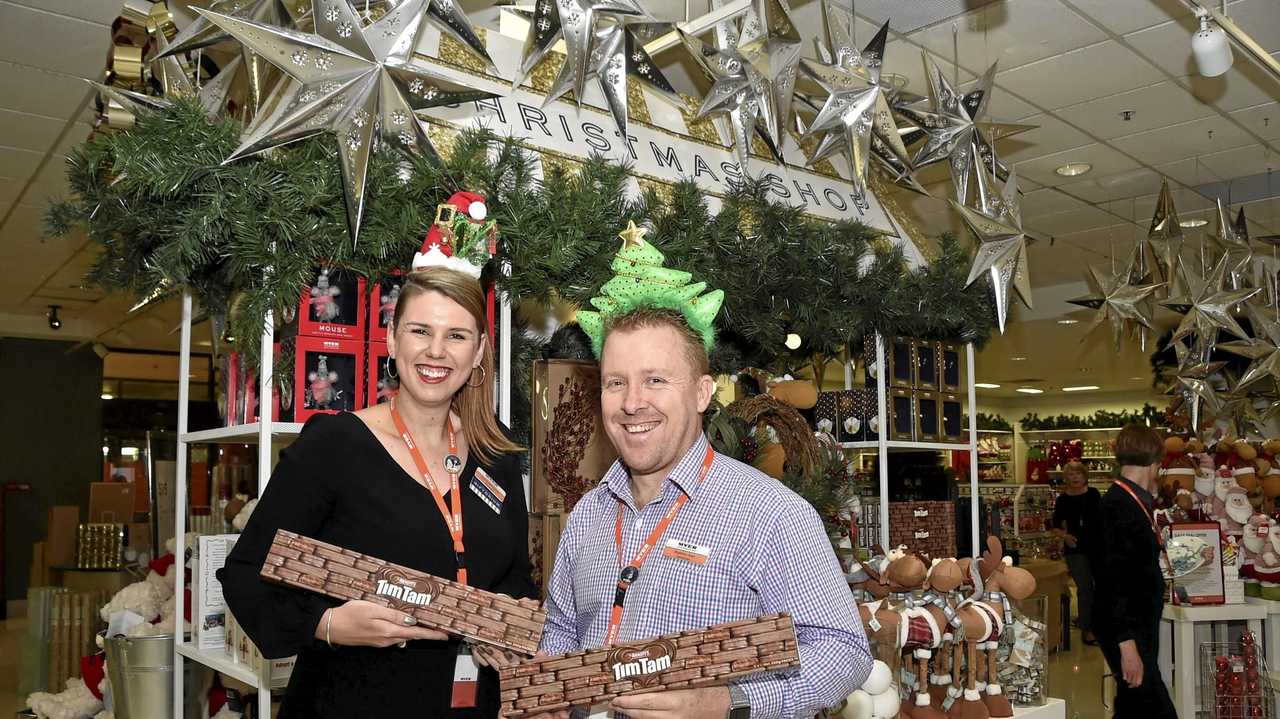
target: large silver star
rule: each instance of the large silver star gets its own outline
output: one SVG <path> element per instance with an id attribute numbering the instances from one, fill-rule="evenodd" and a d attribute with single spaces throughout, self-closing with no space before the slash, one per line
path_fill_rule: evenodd
<path id="1" fill-rule="evenodd" d="M 736 49 L 766 81 L 765 93 L 771 98 L 762 119 L 780 151 L 791 118 L 792 100 L 801 52 L 802 38 L 784 0 L 753 0 L 751 12 L 746 15 Z"/>
<path id="2" fill-rule="evenodd" d="M 1207 410 L 1209 414 L 1216 416 L 1222 412 L 1225 404 L 1215 389 L 1211 378 L 1222 370 L 1226 361 L 1206 361 L 1207 351 L 1190 351 L 1182 341 L 1172 343 L 1178 363 L 1178 369 L 1166 394 L 1178 395 L 1188 407 L 1193 435 L 1198 435 L 1200 430 L 1200 414 L 1202 409 Z"/>
<path id="3" fill-rule="evenodd" d="M 1264 311 L 1254 311 L 1250 313 L 1251 323 L 1254 329 L 1255 337 L 1242 340 L 1236 340 L 1217 344 L 1219 348 L 1252 360 L 1251 364 L 1242 376 L 1236 386 L 1237 391 L 1242 390 L 1258 381 L 1267 377 L 1280 379 L 1280 321 L 1269 319 Z"/>
<path id="4" fill-rule="evenodd" d="M 780 160 L 779 139 L 770 136 L 766 120 L 773 98 L 768 92 L 765 78 L 734 48 L 721 49 L 709 46 L 680 30 L 682 40 L 707 74 L 713 78 L 713 84 L 694 115 L 695 121 L 715 113 L 727 113 L 735 151 L 744 172 L 748 164 L 753 133 L 758 132 L 775 157 Z"/>
<path id="5" fill-rule="evenodd" d="M 1238 290 L 1246 286 L 1253 253 L 1247 235 L 1241 237 L 1236 231 L 1235 225 L 1231 222 L 1227 208 L 1223 204 L 1221 198 L 1217 198 L 1218 233 L 1214 237 L 1215 242 L 1223 249 L 1227 262 L 1227 272 L 1232 288 Z"/>
<path id="6" fill-rule="evenodd" d="M 981 158 L 979 128 L 988 131 L 993 141 L 1035 127 L 1031 126 L 986 122 L 984 118 L 988 106 L 997 65 L 993 63 L 984 75 L 968 93 L 960 93 L 953 87 L 927 53 L 922 51 L 930 87 L 932 110 L 925 110 L 915 106 L 902 106 L 895 109 L 925 133 L 927 140 L 914 159 L 914 167 L 919 168 L 944 160 L 948 161 L 955 192 L 955 200 L 963 204 L 968 201 L 970 177 L 974 174 Z"/>
<path id="7" fill-rule="evenodd" d="M 1157 261 L 1157 267 L 1163 279 L 1169 284 L 1172 292 L 1176 283 L 1178 262 L 1184 239 L 1182 231 L 1167 180 L 1162 180 L 1162 185 L 1147 237 L 1147 241 Z"/>
<path id="8" fill-rule="evenodd" d="M 1007 322 L 1011 288 L 1028 308 L 1032 307 L 1032 297 L 1026 258 L 1026 234 L 1023 229 L 1018 196 L 1016 173 L 1011 175 L 998 198 L 994 194 L 982 209 L 974 209 L 950 199 L 950 202 L 980 242 L 966 284 L 970 285 L 984 273 L 989 276 L 997 311 L 998 327 L 1003 334 Z"/>
<path id="9" fill-rule="evenodd" d="M 1182 262 L 1180 268 L 1183 279 L 1183 293 L 1169 298 L 1160 305 L 1184 315 L 1170 340 L 1172 344 L 1193 335 L 1201 345 L 1213 345 L 1220 329 L 1243 339 L 1248 336 L 1231 314 L 1229 309 L 1258 293 L 1258 289 L 1226 291 L 1222 290 L 1228 259 L 1224 255 L 1209 273 L 1203 276 L 1191 265 Z"/>
<path id="10" fill-rule="evenodd" d="M 1161 284 L 1130 284 L 1130 270 L 1127 266 L 1122 271 L 1106 275 L 1095 267 L 1090 267 L 1086 277 L 1091 294 L 1067 302 L 1097 310 L 1087 331 L 1091 331 L 1104 322 L 1110 322 L 1115 346 L 1119 351 L 1130 321 L 1141 328 L 1152 329 L 1154 325 L 1150 305 L 1146 302 Z"/>
<path id="11" fill-rule="evenodd" d="M 429 0 L 406 0 L 366 28 L 345 0 L 313 0 L 316 34 L 269 26 L 210 11 L 198 12 L 297 81 L 280 107 L 248 133 L 226 162 L 322 132 L 332 132 L 337 138 L 349 229 L 353 243 L 357 240 L 365 199 L 365 176 L 375 137 L 403 152 L 435 154 L 422 122 L 414 115 L 415 110 L 493 97 L 439 78 L 428 68 L 411 62 Z"/>
<path id="12" fill-rule="evenodd" d="M 822 53 L 832 58 L 831 62 L 821 63 L 806 59 L 801 60 L 802 69 L 828 93 L 827 100 L 815 117 L 808 131 L 809 136 L 819 135 L 824 139 L 839 132 L 851 166 L 851 179 L 856 191 L 865 194 L 873 139 L 877 140 L 880 153 L 886 155 L 889 162 L 908 169 L 910 161 L 880 82 L 882 62 L 889 24 L 884 24 L 861 54 L 853 50 L 849 31 L 833 8 L 830 0 L 823 0 L 830 51 Z"/>

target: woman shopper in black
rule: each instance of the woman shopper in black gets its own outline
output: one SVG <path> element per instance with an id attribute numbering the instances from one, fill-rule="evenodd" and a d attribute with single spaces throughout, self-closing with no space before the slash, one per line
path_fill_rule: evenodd
<path id="1" fill-rule="evenodd" d="M 1056 497 L 1052 521 L 1053 531 L 1064 542 L 1064 559 L 1077 589 L 1077 624 L 1082 634 L 1082 641 L 1088 645 L 1096 645 L 1093 630 L 1094 579 L 1088 553 L 1096 532 L 1097 512 L 1102 498 L 1098 489 L 1088 486 L 1088 475 L 1085 466 L 1080 461 L 1071 461 L 1063 467 L 1064 483 L 1063 491 Z"/>
<path id="2" fill-rule="evenodd" d="M 1164 444 L 1154 429 L 1132 423 L 1121 430 L 1116 442 L 1116 454 L 1121 473 L 1100 503 L 1097 536 L 1090 557 L 1096 584 L 1094 631 L 1106 660 L 1117 681 L 1114 719 L 1178 719 L 1157 664 L 1160 619 L 1165 595 L 1165 584 L 1160 566 L 1163 541 L 1155 524 L 1153 502 Z"/>
<path id="3" fill-rule="evenodd" d="M 478 280 L 461 271 L 433 268 L 408 274 L 396 307 L 387 347 L 401 382 L 395 400 L 356 412 L 313 416 L 293 444 L 284 450 L 260 502 L 220 573 L 225 598 L 234 616 L 267 658 L 298 655 L 279 719 L 358 717 L 495 718 L 500 707 L 497 674 L 487 669 L 515 661 L 515 656 L 478 646 L 468 655 L 458 638 L 417 626 L 406 613 L 365 601 L 337 602 L 316 594 L 266 583 L 258 576 L 275 531 L 281 528 L 404 566 L 519 598 L 535 597 L 527 546 L 527 518 L 518 449 L 493 417 L 491 343 L 485 332 L 484 296 Z M 478 680 L 455 692 L 455 667 L 479 663 Z M 461 527 L 442 515 L 453 512 L 460 502 Z"/>

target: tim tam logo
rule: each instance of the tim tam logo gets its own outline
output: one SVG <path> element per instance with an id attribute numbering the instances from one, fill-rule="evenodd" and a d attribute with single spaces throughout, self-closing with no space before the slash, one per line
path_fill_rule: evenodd
<path id="1" fill-rule="evenodd" d="M 659 640 L 639 648 L 620 647 L 611 651 L 607 660 L 611 667 L 616 681 L 631 679 L 636 687 L 647 687 L 655 685 L 659 680 L 661 672 L 670 668 L 676 652 L 675 644 L 667 640 Z"/>
<path id="2" fill-rule="evenodd" d="M 388 598 L 390 606 L 394 609 L 405 611 L 418 607 L 428 606 L 436 595 L 440 593 L 440 585 L 429 577 L 409 577 L 401 570 L 391 567 L 383 567 L 373 576 L 377 583 L 374 593 Z"/>

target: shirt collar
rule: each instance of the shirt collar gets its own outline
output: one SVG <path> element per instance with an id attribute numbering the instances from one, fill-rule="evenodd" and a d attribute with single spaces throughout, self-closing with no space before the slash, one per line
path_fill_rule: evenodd
<path id="1" fill-rule="evenodd" d="M 699 475 L 708 444 L 705 434 L 699 433 L 695 441 L 685 454 L 677 463 L 666 479 L 692 498 L 699 483 Z M 609 468 L 601 482 L 617 498 L 630 502 L 633 498 L 630 483 L 630 474 L 620 458 Z"/>

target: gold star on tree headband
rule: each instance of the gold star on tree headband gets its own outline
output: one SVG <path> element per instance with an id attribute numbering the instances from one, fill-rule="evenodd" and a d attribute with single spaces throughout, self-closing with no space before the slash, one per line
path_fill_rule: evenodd
<path id="1" fill-rule="evenodd" d="M 614 275 L 590 301 L 597 311 L 578 311 L 576 320 L 591 339 L 595 355 L 599 357 L 603 347 L 605 323 L 611 318 L 641 307 L 671 309 L 680 312 L 690 327 L 702 338 L 705 347 L 709 353 L 715 344 L 714 320 L 724 299 L 724 291 L 716 290 L 704 293 L 708 286 L 703 282 L 691 282 L 692 275 L 687 272 L 664 267 L 665 256 L 642 238 L 647 230 L 628 221 L 628 228 L 617 235 L 624 241 L 611 264 Z"/>

